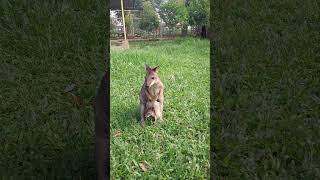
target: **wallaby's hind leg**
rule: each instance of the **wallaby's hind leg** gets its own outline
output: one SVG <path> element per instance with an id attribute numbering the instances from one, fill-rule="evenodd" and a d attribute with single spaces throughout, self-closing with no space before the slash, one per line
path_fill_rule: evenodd
<path id="1" fill-rule="evenodd" d="M 162 114 L 160 110 L 158 110 L 155 118 L 155 122 L 160 121 L 162 121 Z"/>
<path id="2" fill-rule="evenodd" d="M 159 121 L 163 121 L 163 119 L 162 112 L 159 118 Z"/>
<path id="3" fill-rule="evenodd" d="M 145 108 L 143 104 L 140 104 L 140 117 L 141 115 L 140 123 L 141 127 L 144 127 L 145 123 L 145 119 L 144 114 Z"/>
<path id="4" fill-rule="evenodd" d="M 163 103 L 160 107 L 160 113 L 159 120 L 162 121 L 163 121 Z"/>

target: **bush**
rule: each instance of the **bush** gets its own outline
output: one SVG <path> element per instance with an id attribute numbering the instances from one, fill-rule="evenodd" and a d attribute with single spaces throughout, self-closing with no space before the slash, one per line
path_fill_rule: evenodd
<path id="1" fill-rule="evenodd" d="M 176 27 L 179 25 L 182 26 L 188 23 L 188 12 L 186 8 L 183 3 L 180 3 L 174 0 L 169 0 L 169 1 L 161 5 L 160 10 L 160 16 L 169 28 L 171 31 Z"/>
<path id="2" fill-rule="evenodd" d="M 143 14 L 142 19 L 140 23 L 140 28 L 143 30 L 150 32 L 154 30 L 159 27 L 159 19 L 154 8 L 153 7 L 150 1 L 144 1 L 143 4 Z"/>
<path id="3" fill-rule="evenodd" d="M 133 19 L 133 15 L 130 13 L 125 16 L 125 20 L 126 30 L 127 34 L 133 34 L 134 32 Z"/>

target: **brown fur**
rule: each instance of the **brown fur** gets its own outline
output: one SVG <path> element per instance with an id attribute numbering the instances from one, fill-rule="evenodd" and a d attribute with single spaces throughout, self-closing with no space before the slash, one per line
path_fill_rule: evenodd
<path id="1" fill-rule="evenodd" d="M 146 104 L 145 113 L 145 115 L 144 113 L 145 118 L 152 117 L 155 121 L 160 118 L 161 114 L 160 109 L 160 104 L 159 102 L 155 100 L 156 101 L 149 100 Z"/>
<path id="2" fill-rule="evenodd" d="M 144 127 L 145 116 L 146 112 L 148 112 L 150 107 L 147 107 L 147 103 L 150 102 L 152 103 L 148 105 L 153 106 L 155 102 L 159 103 L 160 104 L 153 107 L 155 112 L 157 112 L 157 118 L 162 119 L 163 106 L 164 102 L 164 86 L 159 77 L 158 76 L 158 71 L 159 67 L 158 66 L 152 69 L 147 65 L 146 66 L 146 73 L 145 80 L 140 92 L 140 112 L 141 118 L 140 122 L 142 127 Z"/>

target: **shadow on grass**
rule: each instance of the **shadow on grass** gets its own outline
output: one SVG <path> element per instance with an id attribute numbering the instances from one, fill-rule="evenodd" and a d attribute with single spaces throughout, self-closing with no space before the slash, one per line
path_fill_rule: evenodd
<path id="1" fill-rule="evenodd" d="M 92 147 L 87 147 L 83 148 L 79 147 L 79 150 L 75 149 L 66 149 L 64 153 L 63 151 L 58 158 L 54 159 L 53 159 L 47 163 L 46 164 L 49 171 L 48 173 L 52 177 L 60 179 L 60 178 L 65 179 L 65 178 L 76 179 L 95 179 L 96 175 L 95 171 L 94 150 L 94 146 L 92 143 Z"/>
<path id="2" fill-rule="evenodd" d="M 118 129 L 119 129 L 122 131 L 126 130 L 127 128 L 131 128 L 134 126 L 140 126 L 140 109 L 139 105 L 134 105 L 134 104 L 122 108 L 121 113 L 120 111 L 117 115 L 117 120 L 121 122 L 119 122 L 115 123 L 117 124 L 115 128 Z M 145 126 L 151 126 L 153 123 L 151 119 L 149 118 L 145 120 Z"/>
<path id="3" fill-rule="evenodd" d="M 40 151 L 33 155 L 30 155 L 30 152 L 19 152 L 22 159 L 8 160 L 13 161 L 17 164 L 12 168 L 13 162 L 8 163 L 8 167 L 2 167 L 6 169 L 1 169 L 0 179 L 42 179 L 95 179 L 96 174 L 95 170 L 94 151 L 94 145 L 89 143 L 85 145 L 84 144 L 71 147 L 71 145 L 67 145 L 64 149 L 54 150 L 58 147 L 46 147 L 52 151 Z M 34 144 L 29 144 L 30 148 L 38 146 Z M 46 146 L 43 143 L 42 146 Z"/>
<path id="4" fill-rule="evenodd" d="M 126 106 L 121 108 L 121 110 L 118 110 L 118 112 L 116 116 L 117 118 L 115 119 L 119 122 L 116 123 L 116 129 L 119 129 L 124 130 L 128 128 L 130 128 L 135 125 L 139 125 L 140 121 L 140 110 L 139 105 L 137 105 L 131 104 L 133 105 Z M 111 120 L 112 122 L 112 117 Z"/>

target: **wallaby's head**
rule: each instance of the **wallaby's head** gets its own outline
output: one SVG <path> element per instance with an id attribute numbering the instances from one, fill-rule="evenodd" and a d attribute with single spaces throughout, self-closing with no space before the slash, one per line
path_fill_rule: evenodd
<path id="1" fill-rule="evenodd" d="M 147 88 L 152 86 L 152 85 L 157 83 L 159 81 L 158 72 L 159 66 L 157 66 L 154 68 L 150 68 L 150 66 L 148 65 L 146 65 L 146 71 L 145 84 Z"/>

